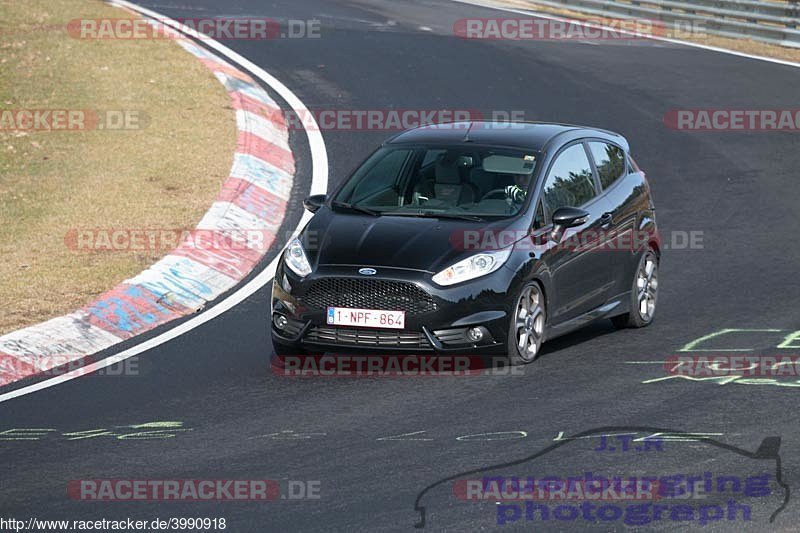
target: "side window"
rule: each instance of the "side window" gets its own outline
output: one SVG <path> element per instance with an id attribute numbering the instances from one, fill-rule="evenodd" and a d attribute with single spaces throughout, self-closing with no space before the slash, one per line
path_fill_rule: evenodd
<path id="1" fill-rule="evenodd" d="M 389 152 L 380 160 L 373 165 L 362 178 L 354 190 L 351 198 L 353 203 L 361 201 L 379 191 L 391 188 L 395 185 L 403 166 L 409 154 L 409 150 L 394 150 Z"/>
<path id="2" fill-rule="evenodd" d="M 578 207 L 586 203 L 596 196 L 591 165 L 582 144 L 576 144 L 563 151 L 557 158 L 550 170 L 543 189 L 543 197 L 551 214 L 561 207 Z"/>
<path id="3" fill-rule="evenodd" d="M 624 152 L 621 148 L 602 142 L 589 142 L 588 145 L 594 159 L 602 186 L 604 189 L 609 187 L 618 179 L 626 173 L 626 160 Z"/>

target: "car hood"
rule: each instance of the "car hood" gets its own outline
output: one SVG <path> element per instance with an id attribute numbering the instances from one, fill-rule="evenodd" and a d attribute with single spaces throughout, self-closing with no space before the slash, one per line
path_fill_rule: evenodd
<path id="1" fill-rule="evenodd" d="M 323 206 L 316 214 L 303 232 L 303 240 L 309 260 L 313 267 L 324 265 L 348 265 L 401 268 L 437 272 L 466 256 L 473 254 L 480 250 L 464 246 L 464 236 L 472 232 L 493 232 L 512 231 L 513 222 L 506 220 L 487 222 L 404 216 L 376 216 L 335 212 Z"/>

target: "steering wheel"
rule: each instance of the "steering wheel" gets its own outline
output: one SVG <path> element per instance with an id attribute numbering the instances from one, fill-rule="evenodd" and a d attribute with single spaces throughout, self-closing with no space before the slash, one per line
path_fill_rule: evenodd
<path id="1" fill-rule="evenodd" d="M 497 188 L 499 189 L 494 189 L 489 191 L 485 194 L 482 196 L 481 201 L 486 200 L 484 199 L 489 199 L 490 196 L 501 196 L 503 200 L 504 198 L 505 200 L 506 196 L 505 188 Z"/>

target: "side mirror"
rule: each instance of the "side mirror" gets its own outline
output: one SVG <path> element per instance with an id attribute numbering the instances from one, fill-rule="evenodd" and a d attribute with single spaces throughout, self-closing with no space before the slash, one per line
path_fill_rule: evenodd
<path id="1" fill-rule="evenodd" d="M 579 226 L 585 223 L 589 219 L 590 214 L 584 210 L 572 207 L 561 207 L 554 212 L 552 217 L 553 225 L 553 229 L 551 235 L 552 240 L 557 243 L 560 242 L 567 228 Z"/>
<path id="2" fill-rule="evenodd" d="M 555 211 L 552 218 L 554 226 L 558 226 L 565 229 L 582 225 L 589 219 L 590 214 L 584 210 L 572 207 L 561 207 Z"/>
<path id="3" fill-rule="evenodd" d="M 303 202 L 304 208 L 313 213 L 317 211 L 325 202 L 327 198 L 323 193 L 318 195 L 313 195 L 306 198 Z"/>

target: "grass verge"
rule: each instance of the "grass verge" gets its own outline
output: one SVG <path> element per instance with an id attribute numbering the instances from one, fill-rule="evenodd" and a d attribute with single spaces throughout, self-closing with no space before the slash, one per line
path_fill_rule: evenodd
<path id="1" fill-rule="evenodd" d="M 71 229 L 104 228 L 192 228 L 199 221 L 227 177 L 236 143 L 235 117 L 223 85 L 194 57 L 169 40 L 88 40 L 71 37 L 66 28 L 69 20 L 134 17 L 129 13 L 94 0 L 0 0 L 0 112 L 37 109 L 110 110 L 139 121 L 137 127 L 120 131 L 94 128 L 71 131 L 14 130 L 0 123 L 0 334 L 77 309 L 124 279 L 133 276 L 166 254 L 168 250 L 81 252 L 68 247 L 64 238 Z"/>

